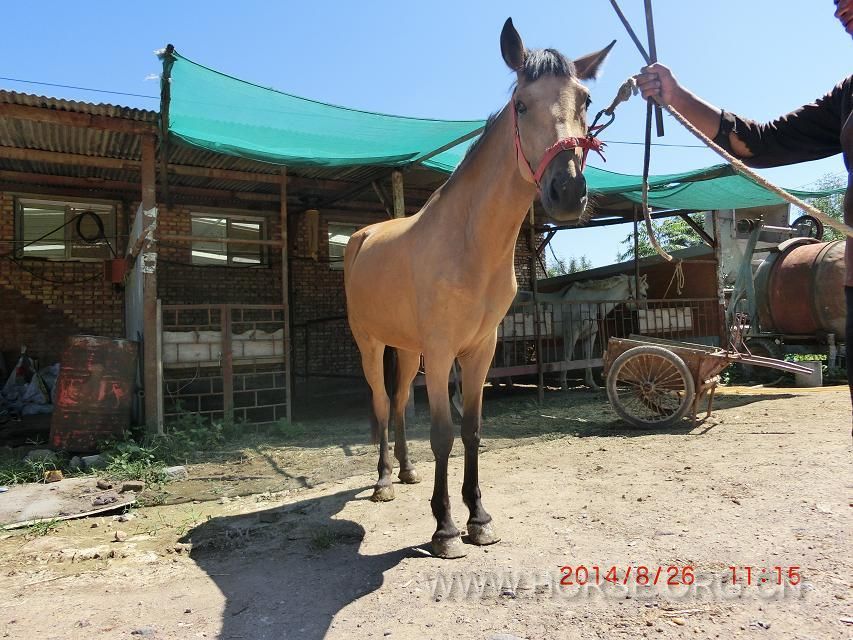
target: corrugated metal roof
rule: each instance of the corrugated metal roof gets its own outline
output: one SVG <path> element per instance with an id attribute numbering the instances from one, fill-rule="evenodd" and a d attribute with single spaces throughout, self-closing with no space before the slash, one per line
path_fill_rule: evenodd
<path id="1" fill-rule="evenodd" d="M 78 113 L 120 118 L 156 124 L 158 120 L 158 112 L 104 103 L 91 103 L 67 100 L 59 98 L 22 93 L 4 90 L 0 90 L 0 103 L 29 106 Z"/>
<path id="2" fill-rule="evenodd" d="M 86 127 L 62 125 L 12 117 L 0 119 L 0 146 L 94 157 L 141 161 L 140 135 Z M 389 168 L 380 166 L 351 166 L 347 167 L 307 167 L 287 170 L 290 175 L 304 180 L 288 189 L 289 195 L 303 202 L 322 201 L 373 180 L 383 181 L 390 198 Z M 96 104 L 4 90 L 0 90 L 0 103 L 129 120 L 157 126 L 159 119 L 159 112 L 104 103 Z M 99 180 L 134 183 L 139 181 L 139 172 L 132 169 L 108 169 L 85 166 L 78 163 L 51 162 L 5 158 L 0 151 L 0 170 L 55 176 L 92 179 L 92 188 L 97 188 Z M 167 151 L 169 164 L 203 168 L 224 169 L 267 175 L 277 175 L 282 170 L 280 166 L 217 153 L 171 140 Z M 278 193 L 278 185 L 248 181 L 169 174 L 169 185 L 191 187 L 234 193 L 250 192 L 273 195 Z M 420 167 L 407 171 L 405 181 L 406 188 L 430 192 L 445 181 L 447 175 Z M 372 201 L 376 199 L 370 186 L 356 199 Z M 423 193 L 411 198 L 412 203 L 427 197 Z"/>

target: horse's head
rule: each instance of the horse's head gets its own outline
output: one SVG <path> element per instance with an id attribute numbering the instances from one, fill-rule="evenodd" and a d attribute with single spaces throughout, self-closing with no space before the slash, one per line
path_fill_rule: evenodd
<path id="1" fill-rule="evenodd" d="M 639 291 L 637 289 L 635 276 L 631 275 L 622 276 L 627 278 L 628 292 L 627 298 L 632 301 L 646 299 L 649 286 L 647 274 L 643 274 L 639 280 Z M 627 303 L 628 308 L 636 308 L 636 304 Z"/>
<path id="2" fill-rule="evenodd" d="M 600 51 L 571 61 L 554 49 L 527 50 L 509 18 L 501 33 L 501 50 L 506 64 L 517 73 L 517 82 L 510 107 L 515 121 L 516 150 L 520 170 L 525 179 L 535 183 L 540 191 L 540 198 L 547 215 L 556 222 L 584 221 L 587 203 L 587 187 L 582 171 L 589 145 L 587 123 L 587 110 L 590 103 L 589 92 L 580 81 L 594 78 L 615 41 Z"/>

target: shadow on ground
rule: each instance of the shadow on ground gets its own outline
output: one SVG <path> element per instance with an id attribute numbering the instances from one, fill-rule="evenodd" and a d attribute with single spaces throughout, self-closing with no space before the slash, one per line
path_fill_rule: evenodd
<path id="1" fill-rule="evenodd" d="M 221 629 L 218 638 L 282 639 L 320 639 L 325 636 L 334 617 L 349 604 L 379 589 L 383 583 L 383 574 L 413 552 L 410 547 L 374 556 L 363 555 L 358 551 L 366 530 L 353 521 L 334 518 L 344 506 L 364 489 L 357 489 L 305 500 L 279 508 L 243 515 L 213 518 L 189 531 L 180 541 L 192 544 L 191 558 L 215 583 L 225 598 Z"/>

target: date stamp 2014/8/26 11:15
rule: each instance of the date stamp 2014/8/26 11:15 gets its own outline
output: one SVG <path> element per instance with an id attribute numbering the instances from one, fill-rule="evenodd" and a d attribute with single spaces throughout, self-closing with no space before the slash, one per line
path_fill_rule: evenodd
<path id="1" fill-rule="evenodd" d="M 692 565 L 659 565 L 655 566 L 639 565 L 611 566 L 588 565 L 563 565 L 560 569 L 560 586 L 572 586 L 599 585 L 603 584 L 649 586 L 663 585 L 670 586 L 691 585 L 695 583 L 696 572 Z M 728 566 L 728 582 L 733 585 L 757 586 L 767 584 L 795 586 L 801 582 L 800 566 L 765 566 Z"/>

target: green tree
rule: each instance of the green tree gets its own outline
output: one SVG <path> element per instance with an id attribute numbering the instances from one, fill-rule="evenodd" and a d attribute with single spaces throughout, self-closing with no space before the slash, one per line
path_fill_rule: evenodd
<path id="1" fill-rule="evenodd" d="M 808 203 L 836 220 L 843 221 L 843 205 L 844 193 L 842 191 L 837 193 L 810 199 Z M 847 178 L 845 174 L 830 174 L 822 175 L 815 183 L 815 189 L 825 191 L 844 189 L 847 185 Z M 825 224 L 823 241 L 831 241 L 844 239 L 844 235 Z M 792 221 L 804 213 L 801 209 L 795 208 L 792 212 Z"/>
<path id="2" fill-rule="evenodd" d="M 669 252 L 693 246 L 700 245 L 703 241 L 693 228 L 679 216 L 652 221 L 654 232 L 659 244 L 665 251 Z M 644 222 L 640 220 L 638 249 L 640 258 L 656 255 L 656 251 L 652 245 Z M 634 258 L 634 235 L 632 231 L 620 243 L 621 248 L 617 254 L 617 261 L 621 262 Z M 704 214 L 690 214 L 691 219 L 702 227 Z"/>
<path id="3" fill-rule="evenodd" d="M 586 270 L 592 267 L 591 261 L 587 256 L 583 255 L 579 257 L 572 256 L 567 260 L 559 256 L 551 250 L 552 260 L 548 260 L 546 266 L 546 276 L 550 278 Z"/>

